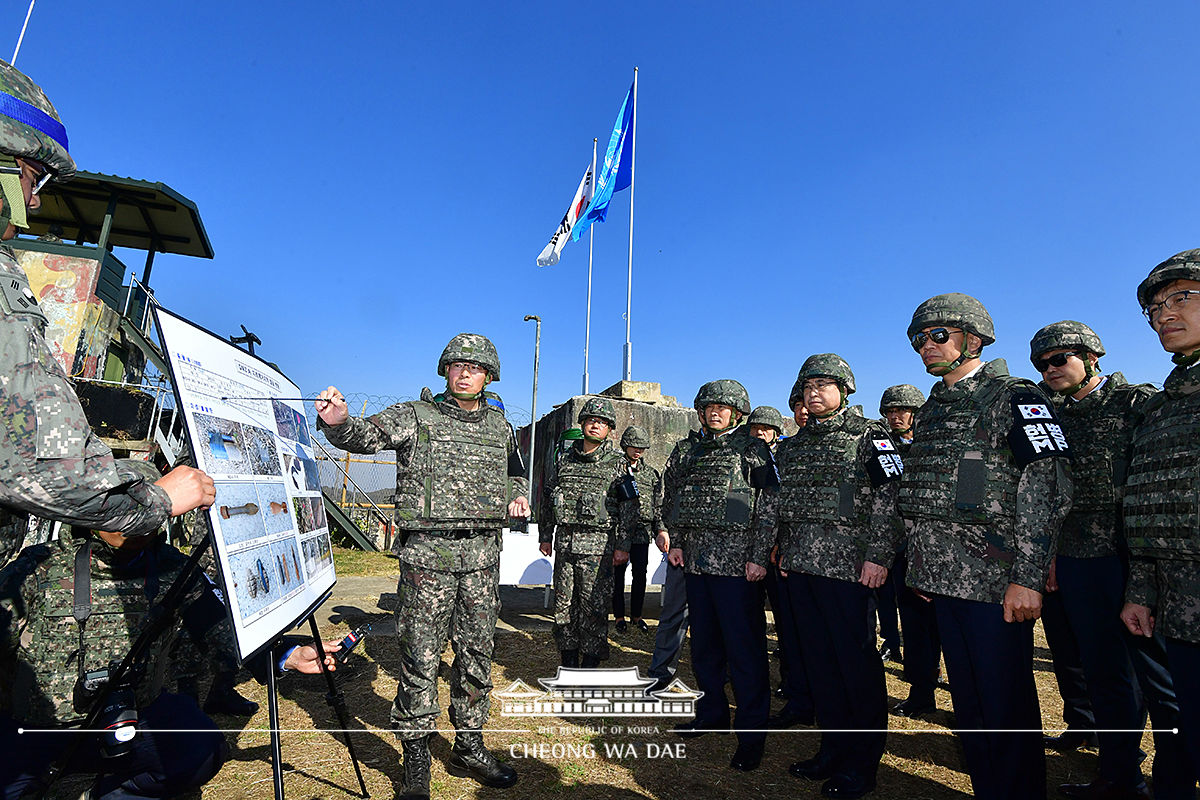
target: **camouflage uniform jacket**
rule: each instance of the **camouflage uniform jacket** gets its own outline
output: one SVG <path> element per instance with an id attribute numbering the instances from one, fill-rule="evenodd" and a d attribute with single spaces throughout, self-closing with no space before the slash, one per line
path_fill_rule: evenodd
<path id="1" fill-rule="evenodd" d="M 1149 384 L 1129 385 L 1123 375 L 1119 372 L 1111 374 L 1104 383 L 1079 401 L 1059 396 L 1054 398 L 1057 412 L 1073 452 L 1071 476 L 1074 488 L 1071 510 L 1064 521 L 1056 553 L 1069 557 L 1084 558 L 1116 555 L 1121 551 L 1117 540 L 1122 537 L 1119 516 L 1120 497 L 1129 462 L 1132 431 L 1138 417 L 1138 406 L 1155 391 Z"/>
<path id="2" fill-rule="evenodd" d="M 917 416 L 918 420 L 899 490 L 898 507 L 908 526 L 908 584 L 918 590 L 982 602 L 1001 603 L 1009 583 L 1043 592 L 1060 525 L 1070 506 L 1071 488 L 1064 436 L 1051 417 L 1049 399 L 1031 382 L 1010 376 L 1001 358 L 983 364 L 976 373 L 949 386 L 939 381 Z M 1022 467 L 1016 453 L 1034 448 L 1030 437 L 1036 437 L 1041 453 Z M 1036 418 L 1016 420 L 1019 405 Z"/>
<path id="3" fill-rule="evenodd" d="M 1156 630 L 1170 637 L 1200 644 L 1200 514 L 1197 510 L 1200 482 L 1195 464 L 1200 456 L 1200 365 L 1175 368 L 1164 382 L 1164 389 L 1142 404 L 1142 418 L 1134 432 L 1132 458 L 1123 502 L 1126 536 L 1131 556 L 1131 570 L 1125 600 L 1156 609 Z"/>
<path id="4" fill-rule="evenodd" d="M 750 435 L 746 425 L 714 436 L 709 433 L 695 434 L 676 444 L 667 462 L 663 475 L 663 505 L 664 523 L 671 537 L 671 547 L 682 549 L 685 571 L 694 574 L 744 576 L 747 562 L 766 567 L 775 539 L 778 486 L 765 484 L 761 489 L 752 485 L 752 472 L 764 468 L 774 475 L 774 459 L 766 443 Z"/>
<path id="5" fill-rule="evenodd" d="M 92 434 L 73 387 L 43 338 L 47 321 L 30 290 L 26 276 L 7 247 L 0 247 L 0 563 L 6 560 L 28 528 L 28 514 L 94 529 L 124 532 L 128 535 L 143 535 L 157 530 L 170 515 L 170 501 L 165 491 L 131 476 L 118 474 L 110 449 Z"/>
<path id="6" fill-rule="evenodd" d="M 864 560 L 891 569 L 900 536 L 896 521 L 895 499 L 902 466 L 886 427 L 875 421 L 867 421 L 855 407 L 826 420 L 811 419 L 806 427 L 780 445 L 775 455 L 780 477 L 778 520 L 779 565 L 782 569 L 855 582 L 860 578 Z"/>
<path id="7" fill-rule="evenodd" d="M 73 690 L 80 672 L 80 628 L 73 615 L 76 550 L 87 542 L 68 535 L 58 542 L 26 548 L 0 575 L 0 708 L 25 723 L 53 726 L 77 724 L 84 717 L 73 708 Z M 186 558 L 174 548 L 162 542 L 136 554 L 125 554 L 94 538 L 90 562 L 92 610 L 84 626 L 84 671 L 102 669 L 125 656 L 139 633 L 147 611 L 155 601 L 161 600 L 186 563 Z M 195 639 L 215 648 L 229 647 L 228 630 L 224 609 L 199 575 L 187 595 L 182 611 L 183 622 Z M 178 633 L 178 625 L 158 638 L 151 646 L 146 671 L 134 682 L 138 704 L 143 707 L 160 695 L 170 662 L 169 651 Z"/>
<path id="8" fill-rule="evenodd" d="M 626 459 L 606 440 L 590 453 L 583 453 L 582 441 L 577 441 L 558 458 L 543 487 L 542 521 L 539 525 L 539 542 L 554 542 L 556 552 L 584 555 L 598 555 L 612 550 L 621 513 L 616 487 L 626 475 Z"/>
<path id="9" fill-rule="evenodd" d="M 662 527 L 662 494 L 663 490 L 661 473 L 647 462 L 643 456 L 635 464 L 626 460 L 627 474 L 633 476 L 637 485 L 638 497 L 631 501 L 622 504 L 619 538 L 616 548 L 627 551 L 633 544 L 649 544 Z"/>
<path id="10" fill-rule="evenodd" d="M 482 400 L 476 411 L 463 411 L 454 400 L 422 390 L 422 400 L 399 403 L 364 419 L 351 418 L 334 428 L 319 420 L 318 425 L 333 445 L 350 452 L 367 454 L 385 450 L 395 450 L 397 467 L 396 526 L 407 533 L 396 538 L 393 548 L 401 562 L 417 568 L 459 572 L 488 568 L 499 562 L 501 531 L 507 520 L 508 500 L 527 494 L 527 479 L 511 474 L 508 464 L 517 447 L 502 410 Z M 412 487 L 424 485 L 431 517 L 415 520 L 402 506 Z M 459 440 L 432 442 L 430 420 L 452 432 Z"/>

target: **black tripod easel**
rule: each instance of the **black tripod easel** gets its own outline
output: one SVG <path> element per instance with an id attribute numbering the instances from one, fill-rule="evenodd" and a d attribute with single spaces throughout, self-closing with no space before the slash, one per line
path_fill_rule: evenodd
<path id="1" fill-rule="evenodd" d="M 325 700 L 334 710 L 338 720 L 343 741 L 350 756 L 360 788 L 360 797 L 369 797 L 356 753 L 348 729 L 348 715 L 343 692 L 338 688 L 333 675 L 325 665 L 326 652 L 315 621 L 315 607 L 307 616 L 318 657 L 318 661 L 328 689 Z M 274 794 L 275 800 L 284 800 L 282 749 L 280 726 L 275 655 L 277 642 L 273 642 L 265 653 L 270 662 L 267 666 L 268 711 L 269 719 L 272 759 Z"/>

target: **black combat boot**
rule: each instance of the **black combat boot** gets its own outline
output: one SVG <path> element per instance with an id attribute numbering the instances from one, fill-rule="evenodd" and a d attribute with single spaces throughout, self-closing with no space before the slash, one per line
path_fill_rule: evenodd
<path id="1" fill-rule="evenodd" d="M 460 777 L 469 777 L 486 786 L 494 788 L 507 788 L 517 783 L 518 775 L 514 769 L 498 761 L 492 753 L 485 748 L 481 733 L 477 731 L 462 731 L 457 734 L 447 769 L 450 773 Z"/>
<path id="2" fill-rule="evenodd" d="M 428 743 L 429 735 L 414 739 L 402 740 L 404 793 L 398 796 L 398 800 L 430 800 L 430 781 L 431 757 Z"/>
<path id="3" fill-rule="evenodd" d="M 579 652 L 576 648 L 575 650 L 566 650 L 560 651 L 561 659 L 561 666 L 572 668 L 579 668 Z"/>
<path id="4" fill-rule="evenodd" d="M 256 713 L 259 707 L 257 703 L 240 696 L 234 689 L 234 673 L 218 673 L 214 678 L 213 682 L 204 704 L 203 709 L 206 714 L 221 714 L 250 717 Z"/>
<path id="5" fill-rule="evenodd" d="M 581 661 L 581 666 L 584 668 L 594 668 L 599 667 L 601 660 L 598 656 L 589 654 L 584 654 Z"/>

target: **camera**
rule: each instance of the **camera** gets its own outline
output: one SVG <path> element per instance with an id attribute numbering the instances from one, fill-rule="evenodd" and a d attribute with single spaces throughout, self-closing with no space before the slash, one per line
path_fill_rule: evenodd
<path id="1" fill-rule="evenodd" d="M 132 751 L 132 740 L 136 737 L 138 719 L 135 694 L 130 686 L 119 686 L 110 692 L 97 720 L 100 737 L 99 748 L 101 756 L 106 759 L 117 759 Z M 110 668 L 87 671 L 80 675 L 73 689 L 73 703 L 77 713 L 88 714 L 110 678 Z"/>
<path id="2" fill-rule="evenodd" d="M 138 715 L 136 708 L 136 699 L 132 689 L 122 687 L 111 692 L 97 722 L 100 733 L 100 755 L 106 759 L 116 759 L 129 754 L 133 748 L 132 742 L 137 734 Z"/>

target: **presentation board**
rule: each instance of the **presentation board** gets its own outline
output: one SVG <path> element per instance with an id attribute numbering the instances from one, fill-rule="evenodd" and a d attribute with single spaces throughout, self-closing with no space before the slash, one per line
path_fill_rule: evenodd
<path id="1" fill-rule="evenodd" d="M 183 416 L 195 464 L 214 480 L 217 498 L 207 513 L 214 551 L 241 661 L 245 661 L 305 617 L 323 601 L 336 580 L 329 534 L 311 436 L 297 386 L 271 365 L 188 321 L 157 307 L 156 319 L 179 408 Z"/>

